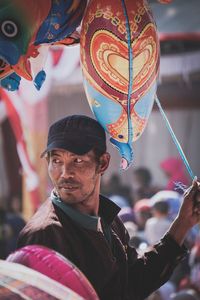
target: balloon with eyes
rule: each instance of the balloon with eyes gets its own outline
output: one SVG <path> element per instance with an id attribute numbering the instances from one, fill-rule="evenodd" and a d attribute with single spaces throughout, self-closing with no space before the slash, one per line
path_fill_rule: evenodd
<path id="1" fill-rule="evenodd" d="M 147 123 L 148 118 L 152 108 L 156 91 L 156 82 L 159 64 L 159 44 L 155 25 L 150 8 L 145 0 L 114 0 L 116 1 L 108 0 L 101 1 L 95 0 L 91 0 L 87 8 L 83 21 L 82 26 L 80 43 L 81 47 L 81 61 L 83 73 L 85 90 L 89 104 L 96 118 L 110 135 L 112 144 L 118 148 L 121 156 L 121 168 L 125 169 L 130 165 L 133 160 L 132 142 L 138 139 L 141 135 Z"/>
<path id="2" fill-rule="evenodd" d="M 87 2 L 87 0 L 14 0 L 1 0 L 0 7 L 0 86 L 10 90 L 16 90 L 19 86 L 21 77 L 34 82 L 37 89 L 40 89 L 45 79 L 46 74 L 43 69 L 50 45 L 70 45 L 79 42 L 79 34 L 75 31 L 82 19 Z"/>

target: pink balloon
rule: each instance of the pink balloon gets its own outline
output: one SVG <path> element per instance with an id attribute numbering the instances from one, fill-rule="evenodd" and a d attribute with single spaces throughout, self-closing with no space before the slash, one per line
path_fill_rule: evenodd
<path id="1" fill-rule="evenodd" d="M 18 250 L 8 256 L 7 261 L 12 262 L 18 263 L 24 265 L 41 273 L 53 279 L 74 291 L 85 299 L 90 300 L 97 300 L 99 299 L 94 289 L 91 284 L 82 272 L 72 263 L 67 259 L 55 251 L 42 246 L 34 245 L 29 245 Z"/>

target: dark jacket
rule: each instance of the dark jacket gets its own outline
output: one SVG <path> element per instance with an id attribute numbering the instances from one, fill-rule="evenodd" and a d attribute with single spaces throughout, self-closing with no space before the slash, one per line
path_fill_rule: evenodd
<path id="1" fill-rule="evenodd" d="M 20 235 L 18 243 L 18 248 L 31 244 L 39 244 L 53 249 L 69 259 L 85 274 L 92 284 L 102 300 L 136 300 L 143 299 L 169 279 L 170 275 L 177 264 L 185 254 L 186 250 L 180 247 L 168 234 L 149 252 L 144 255 L 144 257 L 139 258 L 135 249 L 129 246 L 129 237 L 125 228 L 117 216 L 118 209 L 114 203 L 104 197 L 100 197 L 100 206 L 99 213 L 110 226 L 111 230 L 111 244 L 105 237 L 102 232 L 84 228 L 70 218 L 58 207 L 48 199 L 27 224 Z"/>

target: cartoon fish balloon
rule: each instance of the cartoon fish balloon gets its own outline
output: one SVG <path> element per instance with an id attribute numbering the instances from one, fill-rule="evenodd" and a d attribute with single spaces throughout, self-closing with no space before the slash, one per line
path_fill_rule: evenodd
<path id="1" fill-rule="evenodd" d="M 43 68 L 48 52 L 50 45 L 70 45 L 79 42 L 79 36 L 76 31 L 82 19 L 87 2 L 87 0 L 14 0 L 1 0 L 0 11 L 0 85 L 9 90 L 16 90 L 19 86 L 21 77 L 29 80 L 33 80 L 37 89 L 41 89 L 40 88 L 45 79 L 45 75 Z M 46 50 L 43 49 L 45 44 Z"/>
<path id="2" fill-rule="evenodd" d="M 157 85 L 156 81 L 158 73 L 159 63 L 159 43 L 155 23 L 149 6 L 147 2 L 143 0 L 114 0 L 116 1 L 108 0 L 101 1 L 95 0 L 91 0 L 87 8 L 82 24 L 80 44 L 81 46 L 81 62 L 83 74 L 85 90 L 89 104 L 96 118 L 109 134 L 111 143 L 118 148 L 121 156 L 121 168 L 125 169 L 129 167 L 133 160 L 132 143 L 140 137 L 147 123 L 154 101 Z"/>

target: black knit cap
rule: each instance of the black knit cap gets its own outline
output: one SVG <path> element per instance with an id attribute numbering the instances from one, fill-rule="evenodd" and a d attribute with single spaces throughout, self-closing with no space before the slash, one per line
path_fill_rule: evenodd
<path id="1" fill-rule="evenodd" d="M 42 158 L 48 151 L 56 149 L 63 149 L 71 152 L 78 155 L 82 155 L 88 152 L 94 148 L 94 147 L 104 152 L 106 151 L 106 137 L 104 128 L 95 120 L 89 117 L 82 115 L 71 115 L 57 121 L 50 126 L 48 136 L 47 147 L 41 155 Z"/>

